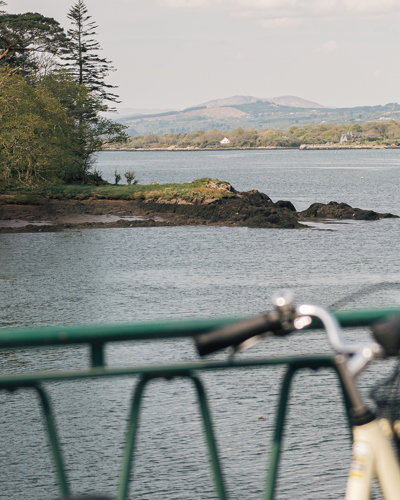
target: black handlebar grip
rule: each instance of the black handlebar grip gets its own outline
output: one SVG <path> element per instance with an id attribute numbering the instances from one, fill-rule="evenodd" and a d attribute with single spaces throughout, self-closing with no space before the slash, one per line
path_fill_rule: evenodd
<path id="1" fill-rule="evenodd" d="M 400 354 L 400 315 L 398 316 L 393 316 L 379 321 L 373 324 L 372 328 L 372 332 L 375 339 L 383 348 L 387 356 L 396 356 Z"/>
<path id="2" fill-rule="evenodd" d="M 265 333 L 270 331 L 281 335 L 289 332 L 283 329 L 278 312 L 273 312 L 268 314 L 264 314 L 250 319 L 239 322 L 196 336 L 195 341 L 196 347 L 201 357 L 227 347 L 239 345 L 251 337 Z"/>

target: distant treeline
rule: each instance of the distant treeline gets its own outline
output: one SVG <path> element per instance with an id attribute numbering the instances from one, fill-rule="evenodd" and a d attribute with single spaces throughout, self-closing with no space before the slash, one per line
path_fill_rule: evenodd
<path id="1" fill-rule="evenodd" d="M 342 135 L 350 133 L 362 136 L 348 140 L 347 144 L 375 144 L 400 146 L 400 122 L 392 121 L 369 122 L 364 124 L 340 125 L 331 124 L 309 125 L 302 127 L 292 126 L 287 130 L 274 129 L 258 130 L 238 128 L 232 131 L 221 131 L 216 129 L 208 131 L 199 131 L 186 134 L 182 133 L 159 135 L 153 134 L 129 138 L 126 144 L 120 147 L 149 149 L 156 148 L 167 148 L 173 146 L 181 148 L 192 147 L 213 149 L 223 147 L 229 148 L 258 147 L 298 147 L 303 144 L 315 145 L 338 144 Z M 220 141 L 226 137 L 231 142 L 222 146 Z"/>

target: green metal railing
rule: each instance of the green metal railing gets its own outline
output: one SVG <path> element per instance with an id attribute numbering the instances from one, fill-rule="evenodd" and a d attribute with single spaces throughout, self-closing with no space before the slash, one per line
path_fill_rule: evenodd
<path id="1" fill-rule="evenodd" d="M 270 456 L 264 499 L 273 500 L 275 492 L 284 427 L 291 383 L 296 372 L 305 368 L 310 369 L 330 368 L 337 374 L 342 390 L 344 404 L 349 418 L 350 410 L 349 398 L 339 376 L 333 355 L 306 356 L 257 359 L 229 359 L 225 361 L 202 361 L 198 362 L 114 368 L 106 366 L 104 354 L 105 345 L 114 342 L 192 337 L 200 333 L 225 325 L 241 318 L 226 319 L 176 321 L 127 325 L 22 329 L 0 330 L 0 349 L 31 348 L 42 346 L 61 346 L 83 344 L 89 344 L 91 353 L 91 362 L 89 368 L 81 370 L 34 373 L 19 373 L 0 376 L 0 390 L 15 391 L 19 389 L 35 390 L 39 397 L 44 417 L 58 483 L 62 500 L 70 496 L 70 491 L 50 400 L 42 384 L 48 382 L 104 377 L 129 376 L 136 375 L 139 379 L 133 394 L 117 496 L 117 500 L 125 500 L 128 496 L 129 483 L 133 466 L 136 439 L 139 427 L 140 408 L 146 385 L 156 378 L 174 379 L 179 377 L 191 380 L 196 391 L 201 412 L 217 497 L 221 500 L 228 499 L 225 487 L 205 389 L 197 373 L 204 371 L 208 371 L 256 368 L 261 369 L 269 366 L 286 365 L 287 369 L 282 383 Z M 334 313 L 343 328 L 368 326 L 375 321 L 392 314 L 400 314 L 400 309 L 387 309 L 338 312 Z M 309 328 L 321 328 L 319 321 L 314 321 Z"/>

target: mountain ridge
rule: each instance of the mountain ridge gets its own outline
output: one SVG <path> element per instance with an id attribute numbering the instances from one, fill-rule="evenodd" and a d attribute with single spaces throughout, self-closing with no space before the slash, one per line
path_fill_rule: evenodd
<path id="1" fill-rule="evenodd" d="M 200 107 L 204 106 L 208 108 L 215 107 L 233 106 L 238 105 L 255 103 L 259 101 L 264 102 L 270 102 L 284 106 L 304 108 L 324 108 L 327 107 L 318 103 L 294 96 L 282 96 L 270 98 L 261 98 L 250 96 L 245 96 L 237 95 L 228 98 L 216 99 L 200 104 L 194 107 Z"/>
<path id="2" fill-rule="evenodd" d="M 231 131 L 238 128 L 262 130 L 269 129 L 281 129 L 285 130 L 294 125 L 301 127 L 308 125 L 325 124 L 331 124 L 350 125 L 356 123 L 364 123 L 370 121 L 387 121 L 391 120 L 400 121 L 400 105 L 396 103 L 374 106 L 360 106 L 352 108 L 330 108 L 293 96 L 283 96 L 273 99 L 260 99 L 250 96 L 234 96 L 229 98 L 212 100 L 199 105 L 181 110 L 144 115 L 126 116 L 115 117 L 115 121 L 128 126 L 128 135 L 137 136 L 153 134 L 186 133 L 216 129 L 227 131 Z"/>

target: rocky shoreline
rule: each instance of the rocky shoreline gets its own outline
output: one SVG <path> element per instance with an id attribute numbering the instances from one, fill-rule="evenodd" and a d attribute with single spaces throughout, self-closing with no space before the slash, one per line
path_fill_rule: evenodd
<path id="1" fill-rule="evenodd" d="M 47 232 L 61 231 L 72 229 L 154 227 L 197 225 L 224 226 L 238 226 L 256 228 L 270 228 L 303 229 L 308 227 L 307 222 L 322 222 L 328 219 L 345 220 L 361 220 L 372 221 L 384 218 L 399 218 L 391 213 L 381 213 L 352 207 L 344 203 L 331 202 L 327 204 L 314 203 L 306 210 L 298 212 L 290 201 L 281 200 L 274 202 L 266 195 L 256 190 L 240 193 L 231 188 L 235 194 L 231 198 L 195 198 L 189 201 L 177 198 L 169 199 L 122 200 L 90 198 L 86 200 L 66 199 L 45 199 L 42 203 L 31 205 L 9 204 L 5 196 L 0 196 L 0 233 Z"/>

